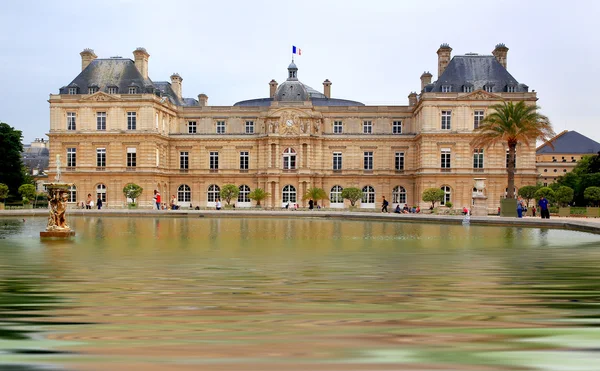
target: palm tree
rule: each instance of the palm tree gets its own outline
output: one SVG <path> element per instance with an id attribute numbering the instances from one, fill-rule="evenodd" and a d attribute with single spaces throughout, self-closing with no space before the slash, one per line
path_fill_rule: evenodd
<path id="1" fill-rule="evenodd" d="M 555 136 L 553 129 L 548 117 L 537 112 L 540 107 L 534 104 L 529 105 L 522 101 L 516 103 L 510 102 L 504 102 L 500 104 L 493 105 L 489 107 L 492 111 L 480 123 L 479 127 L 474 130 L 476 136 L 472 142 L 474 148 L 490 147 L 502 143 L 507 143 L 508 147 L 508 162 L 507 166 L 508 182 L 507 198 L 511 199 L 514 198 L 514 183 L 516 147 L 518 143 L 523 143 L 529 148 L 532 143 L 535 147 L 535 140 L 540 140 L 546 142 L 553 148 L 552 143 L 548 141 Z"/>
<path id="2" fill-rule="evenodd" d="M 264 198 L 265 199 L 271 195 L 269 192 L 267 192 L 261 188 L 257 188 L 248 194 L 249 198 L 255 201 L 256 201 L 256 206 L 259 207 L 261 206 L 261 202 Z"/>
<path id="3" fill-rule="evenodd" d="M 327 200 L 328 198 L 326 193 L 323 189 L 315 187 L 311 188 L 309 188 L 303 196 L 302 200 L 313 199 L 316 203 L 320 200 Z"/>

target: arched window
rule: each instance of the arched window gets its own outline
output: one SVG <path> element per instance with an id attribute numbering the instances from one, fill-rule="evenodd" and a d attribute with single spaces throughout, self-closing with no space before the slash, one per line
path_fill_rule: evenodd
<path id="1" fill-rule="evenodd" d="M 292 148 L 286 148 L 283 153 L 283 169 L 285 170 L 289 170 L 296 169 L 296 151 Z"/>
<path id="2" fill-rule="evenodd" d="M 296 190 L 294 186 L 290 185 L 286 185 L 283 189 L 282 196 L 282 201 L 284 205 L 288 203 L 296 203 Z"/>
<path id="3" fill-rule="evenodd" d="M 246 185 L 240 185 L 239 188 L 238 203 L 250 203 L 251 201 L 248 196 L 250 192 L 250 188 Z"/>
<path id="4" fill-rule="evenodd" d="M 440 204 L 443 206 L 444 204 L 445 206 L 447 202 L 451 202 L 451 188 L 448 186 L 442 186 L 441 188 L 444 192 L 444 197 Z"/>
<path id="5" fill-rule="evenodd" d="M 340 185 L 336 185 L 331 188 L 330 195 L 329 199 L 331 204 L 343 204 L 343 200 L 342 195 L 343 187 L 339 186 Z"/>
<path id="6" fill-rule="evenodd" d="M 375 192 L 373 187 L 371 186 L 366 186 L 362 188 L 363 196 L 363 197 L 361 201 L 362 204 L 374 204 L 375 202 Z"/>
<path id="7" fill-rule="evenodd" d="M 106 187 L 103 183 L 97 185 L 96 190 L 97 197 L 98 197 L 104 202 L 106 202 Z"/>
<path id="8" fill-rule="evenodd" d="M 77 194 L 76 187 L 74 184 L 69 187 L 68 203 L 69 202 L 77 202 Z"/>
<path id="9" fill-rule="evenodd" d="M 392 195 L 392 204 L 405 204 L 406 202 L 406 191 L 404 187 L 400 186 L 397 186 L 393 188 Z"/>
<path id="10" fill-rule="evenodd" d="M 212 184 L 214 185 L 210 185 L 208 189 L 207 198 L 208 202 L 212 202 L 213 203 L 217 201 L 217 199 L 220 199 L 220 187 L 216 185 Z"/>
<path id="11" fill-rule="evenodd" d="M 179 186 L 177 193 L 177 198 L 178 202 L 191 202 L 191 190 L 189 186 L 185 184 Z"/>

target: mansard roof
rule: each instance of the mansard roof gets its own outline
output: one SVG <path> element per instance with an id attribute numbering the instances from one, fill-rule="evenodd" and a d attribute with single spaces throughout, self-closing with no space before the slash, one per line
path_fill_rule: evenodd
<path id="1" fill-rule="evenodd" d="M 554 149 L 547 144 L 546 143 L 537 148 L 536 154 L 597 154 L 600 150 L 600 143 L 597 142 L 575 131 L 567 131 L 565 130 L 552 139 L 551 141 L 554 147 Z"/>
<path id="2" fill-rule="evenodd" d="M 491 87 L 491 92 L 506 92 L 508 86 L 513 86 L 515 92 L 528 92 L 528 86 L 524 84 L 520 84 L 497 60 L 494 56 L 484 55 L 468 54 L 453 57 L 448 65 L 437 81 L 425 88 L 425 92 L 442 92 L 442 86 L 451 86 L 451 92 L 462 92 L 465 85 L 473 88 L 473 90 L 483 89 L 487 86 Z"/>

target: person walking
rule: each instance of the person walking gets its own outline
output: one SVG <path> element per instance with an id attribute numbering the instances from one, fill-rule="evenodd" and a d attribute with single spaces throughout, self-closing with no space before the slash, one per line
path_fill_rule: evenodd
<path id="1" fill-rule="evenodd" d="M 382 208 L 381 212 L 385 212 L 388 213 L 388 209 L 387 209 L 389 204 L 387 200 L 386 201 L 385 196 L 382 196 Z"/>
<path id="2" fill-rule="evenodd" d="M 539 201 L 538 204 L 542 220 L 543 218 L 548 219 L 550 218 L 548 206 L 548 200 L 544 197 L 542 196 Z"/>
<path id="3" fill-rule="evenodd" d="M 161 210 L 161 197 L 159 192 L 155 189 L 153 198 L 156 208 L 156 210 Z"/>

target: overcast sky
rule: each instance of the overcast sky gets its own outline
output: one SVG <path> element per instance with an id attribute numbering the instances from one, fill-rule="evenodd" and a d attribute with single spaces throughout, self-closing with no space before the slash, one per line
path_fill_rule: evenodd
<path id="1" fill-rule="evenodd" d="M 366 104 L 408 105 L 407 94 L 420 89 L 420 74 L 427 69 L 437 78 L 437 49 L 441 43 L 450 43 L 454 55 L 468 53 L 490 54 L 496 44 L 502 42 L 508 47 L 508 71 L 519 81 L 537 92 L 542 112 L 550 117 L 556 132 L 572 129 L 600 142 L 598 95 L 600 68 L 600 33 L 597 28 L 600 1 L 519 0 L 489 1 L 452 0 L 438 1 L 373 0 L 217 1 L 151 0 L 49 1 L 5 0 L 0 15 L 0 120 L 23 131 L 25 144 L 49 132 L 49 95 L 73 80 L 81 70 L 80 51 L 91 47 L 101 59 L 115 55 L 133 59 L 132 50 L 142 45 L 149 53 L 149 73 L 152 81 L 166 81 L 174 71 L 183 77 L 183 96 L 196 98 L 199 93 L 208 94 L 210 105 L 231 105 L 237 101 L 268 96 L 270 79 L 284 82 L 291 57 L 291 45 L 302 48 L 302 55 L 296 58 L 299 80 L 321 92 L 326 78 L 332 81 L 332 97 L 361 101 Z"/>

